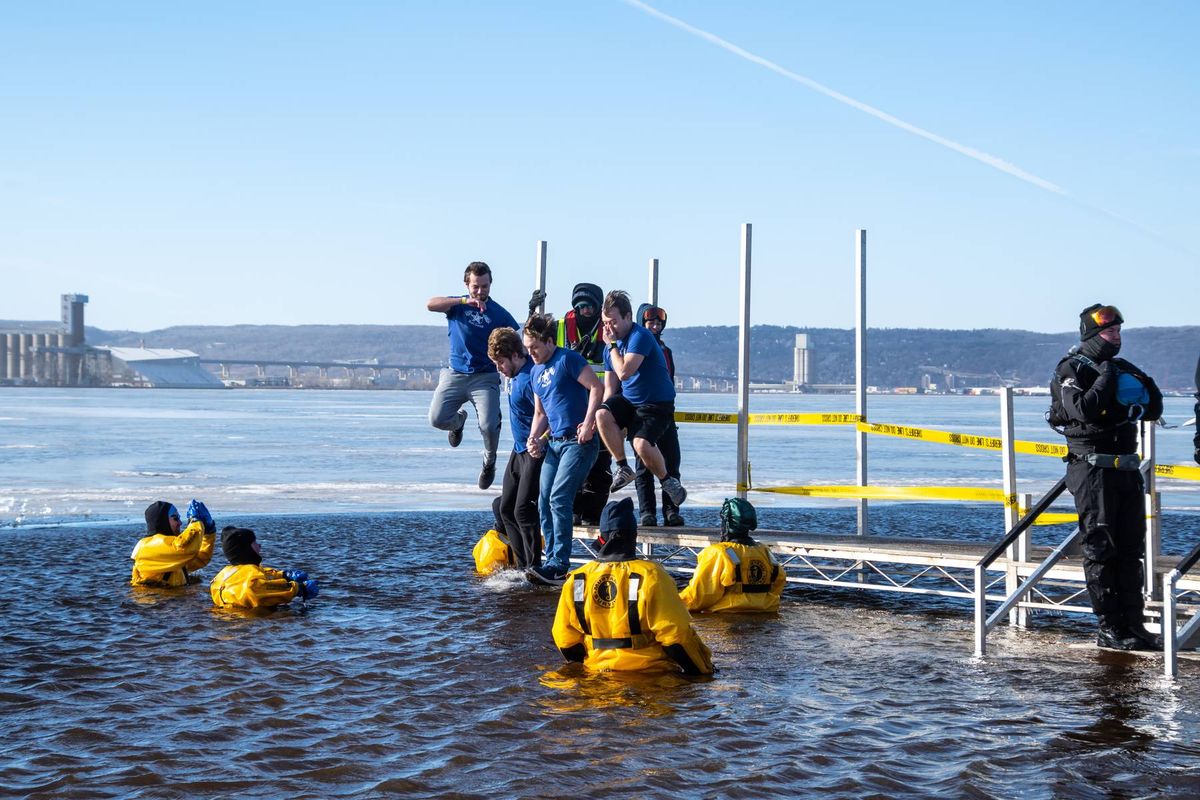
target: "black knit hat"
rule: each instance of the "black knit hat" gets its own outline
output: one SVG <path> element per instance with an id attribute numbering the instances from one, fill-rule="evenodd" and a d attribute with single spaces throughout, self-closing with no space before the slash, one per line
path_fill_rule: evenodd
<path id="1" fill-rule="evenodd" d="M 229 563 L 233 565 L 250 564 L 261 564 L 261 556 L 252 546 L 256 539 L 254 530 L 228 526 L 222 530 L 222 549 Z"/>
<path id="2" fill-rule="evenodd" d="M 634 557 L 636 553 L 637 524 L 632 499 L 627 497 L 619 501 L 609 502 L 602 511 L 599 523 L 600 536 L 596 543 L 599 548 L 599 558 L 609 560 Z"/>
<path id="3" fill-rule="evenodd" d="M 179 512 L 173 504 L 165 501 L 156 501 L 148 506 L 145 511 L 146 530 L 148 534 L 154 534 L 175 535 L 169 521 L 171 517 L 180 518 Z"/>
<path id="4" fill-rule="evenodd" d="M 1122 325 L 1124 321 L 1118 309 L 1114 306 L 1099 304 L 1093 304 L 1083 310 L 1080 314 L 1080 340 L 1085 341 L 1097 335 L 1106 328 Z"/>
<path id="5" fill-rule="evenodd" d="M 573 307 L 581 301 L 585 301 L 591 304 L 597 312 L 601 309 L 604 295 L 602 289 L 597 285 L 590 283 L 580 283 L 575 285 L 573 290 L 571 303 Z"/>

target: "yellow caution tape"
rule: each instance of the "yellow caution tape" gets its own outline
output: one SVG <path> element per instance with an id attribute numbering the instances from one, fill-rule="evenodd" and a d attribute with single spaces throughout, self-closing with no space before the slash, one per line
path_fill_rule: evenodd
<path id="1" fill-rule="evenodd" d="M 846 413 L 764 413 L 747 415 L 749 424 L 768 425 L 853 425 L 863 418 L 859 415 Z M 690 412 L 676 411 L 674 417 L 676 422 L 722 424 L 736 424 L 738 420 L 738 413 Z"/>
<path id="2" fill-rule="evenodd" d="M 1200 467 L 1187 465 L 1155 464 L 1155 475 L 1165 477 L 1187 480 L 1200 480 Z"/>
<path id="3" fill-rule="evenodd" d="M 1067 446 L 1063 444 L 1056 444 L 1018 440 L 1014 442 L 1014 448 L 1015 452 L 1033 455 L 1053 457 L 1061 458 L 1067 454 Z"/>
<path id="4" fill-rule="evenodd" d="M 982 502 L 1015 503 L 1015 499 L 1010 496 L 1006 497 L 1001 489 L 964 487 L 911 486 L 899 487 L 874 486 L 829 486 L 762 487 L 754 487 L 752 491 L 804 496 L 883 500 L 912 499 L 954 500 L 972 502 Z"/>

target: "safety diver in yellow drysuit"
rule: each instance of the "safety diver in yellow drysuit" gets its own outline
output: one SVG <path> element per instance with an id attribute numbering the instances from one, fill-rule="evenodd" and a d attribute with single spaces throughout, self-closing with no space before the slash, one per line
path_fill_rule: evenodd
<path id="1" fill-rule="evenodd" d="M 493 502 L 494 526 L 486 532 L 476 544 L 472 551 L 477 573 L 487 575 L 498 570 L 515 567 L 516 558 L 509 541 L 500 511 L 502 497 L 496 497 Z"/>
<path id="2" fill-rule="evenodd" d="M 185 528 L 176 506 L 164 501 L 155 501 L 144 511 L 148 535 L 138 541 L 131 554 L 134 563 L 131 576 L 131 586 L 179 587 L 200 581 L 193 573 L 206 566 L 211 560 L 215 542 L 215 524 L 210 513 L 203 503 L 193 499 L 187 508 L 187 524 Z"/>
<path id="3" fill-rule="evenodd" d="M 673 579 L 660 564 L 636 557 L 637 526 L 631 497 L 607 504 L 601 515 L 598 557 L 568 575 L 563 586 L 552 631 L 555 643 L 566 659 L 584 663 L 589 669 L 631 671 L 679 671 L 691 675 L 711 674 L 714 670 L 710 652 L 690 625 L 690 616 L 679 597 Z"/>
<path id="4" fill-rule="evenodd" d="M 755 541 L 748 533 L 757 527 L 756 511 L 748 501 L 738 498 L 726 499 L 720 512 L 722 541 L 708 546 L 697 557 L 697 566 L 689 584 L 679 595 L 690 611 L 774 612 L 778 610 L 780 595 L 786 583 L 786 575 L 766 546 Z"/>
<path id="5" fill-rule="evenodd" d="M 318 580 L 308 578 L 305 572 L 298 570 L 280 570 L 261 566 L 261 549 L 253 530 L 231 526 L 222 529 L 222 549 L 230 564 L 219 572 L 210 584 L 210 594 L 215 606 L 223 608 L 245 608 L 266 609 L 287 603 L 294 598 L 311 599 L 319 594 Z"/>

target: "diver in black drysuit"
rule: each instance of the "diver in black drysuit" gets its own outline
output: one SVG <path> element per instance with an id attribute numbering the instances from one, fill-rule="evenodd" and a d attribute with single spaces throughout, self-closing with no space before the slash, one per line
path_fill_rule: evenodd
<path id="1" fill-rule="evenodd" d="M 1193 442 L 1194 446 L 1194 460 L 1200 465 L 1200 357 L 1198 357 L 1195 376 L 1196 398 L 1196 403 L 1194 409 L 1194 413 L 1196 429 Z"/>
<path id="2" fill-rule="evenodd" d="M 1080 344 L 1058 364 L 1050 384 L 1052 403 L 1048 420 L 1068 440 L 1067 487 L 1074 497 L 1082 536 L 1083 562 L 1088 594 L 1099 623 L 1097 644 L 1123 650 L 1162 649 L 1162 640 L 1144 629 L 1143 566 L 1145 519 L 1144 484 L 1137 456 L 1138 421 L 1157 421 L 1162 413 L 1162 395 L 1152 379 L 1128 361 L 1119 358 L 1121 315 L 1114 307 L 1094 305 L 1080 314 Z"/>

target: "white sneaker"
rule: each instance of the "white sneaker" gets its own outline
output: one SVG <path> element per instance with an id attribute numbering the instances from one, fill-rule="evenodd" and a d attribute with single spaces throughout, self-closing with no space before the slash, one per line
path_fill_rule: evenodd
<path id="1" fill-rule="evenodd" d="M 622 489 L 635 479 L 636 475 L 633 469 L 626 465 L 622 465 L 613 473 L 613 481 L 610 488 L 610 493 L 614 493 Z"/>

